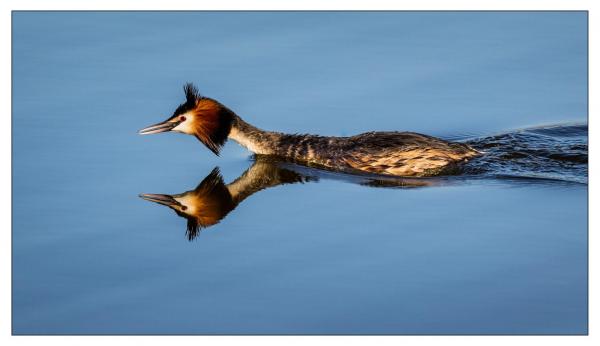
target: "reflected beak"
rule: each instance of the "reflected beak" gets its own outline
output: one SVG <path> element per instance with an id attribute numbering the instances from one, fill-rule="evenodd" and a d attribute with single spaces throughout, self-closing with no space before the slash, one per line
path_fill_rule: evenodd
<path id="1" fill-rule="evenodd" d="M 171 207 L 172 206 L 180 205 L 180 203 L 176 201 L 173 197 L 169 195 L 159 194 L 140 194 L 139 197 L 143 199 L 148 201 L 153 202 Z"/>
<path id="2" fill-rule="evenodd" d="M 180 121 L 170 121 L 166 121 L 152 125 L 140 130 L 138 133 L 141 135 L 153 134 L 158 133 L 170 131 L 180 123 Z"/>

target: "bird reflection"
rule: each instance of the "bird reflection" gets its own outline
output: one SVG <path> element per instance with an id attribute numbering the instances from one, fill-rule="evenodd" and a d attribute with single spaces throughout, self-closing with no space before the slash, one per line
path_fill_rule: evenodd
<path id="1" fill-rule="evenodd" d="M 430 179 L 423 179 L 415 178 L 409 179 L 375 176 L 344 174 L 316 169 L 268 157 L 256 156 L 252 165 L 239 177 L 229 184 L 225 184 L 218 167 L 202 180 L 195 189 L 183 193 L 170 195 L 166 194 L 140 194 L 140 198 L 169 207 L 179 216 L 187 219 L 187 228 L 186 235 L 189 241 L 195 239 L 202 229 L 215 225 L 223 219 L 243 201 L 253 194 L 270 187 L 287 184 L 304 183 L 327 179 L 340 180 L 362 185 L 374 187 L 418 187 L 436 185 L 438 181 Z"/>

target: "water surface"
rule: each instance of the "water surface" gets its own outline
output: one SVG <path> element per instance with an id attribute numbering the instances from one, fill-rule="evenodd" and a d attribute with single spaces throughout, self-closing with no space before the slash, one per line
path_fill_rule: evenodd
<path id="1" fill-rule="evenodd" d="M 587 334 L 587 15 L 583 12 L 514 12 L 226 13 L 14 12 L 13 17 L 13 334 L 231 334 L 372 334 Z M 303 179 L 255 192 L 189 242 L 185 220 L 166 208 L 140 199 L 138 193 L 178 193 L 194 189 L 218 166 L 224 185 L 234 181 L 255 164 L 247 151 L 230 142 L 218 158 L 192 137 L 172 134 L 138 137 L 136 130 L 167 117 L 183 99 L 181 87 L 186 80 L 196 83 L 203 94 L 220 100 L 253 125 L 272 130 L 346 136 L 373 130 L 408 130 L 469 142 L 490 154 L 471 164 L 461 176 L 428 180 L 433 183 L 420 187 L 308 169 L 291 165 L 282 167 Z"/>

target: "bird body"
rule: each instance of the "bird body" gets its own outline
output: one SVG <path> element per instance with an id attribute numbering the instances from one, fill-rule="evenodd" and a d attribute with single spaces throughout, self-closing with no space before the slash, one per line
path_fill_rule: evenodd
<path id="1" fill-rule="evenodd" d="M 411 132 L 369 132 L 349 137 L 338 137 L 301 134 L 289 134 L 262 130 L 247 123 L 232 111 L 217 101 L 199 95 L 196 88 L 189 84 L 184 87 L 187 102 L 179 106 L 172 117 L 163 122 L 141 130 L 139 134 L 146 134 L 173 131 L 194 135 L 212 151 L 217 154 L 229 137 L 257 155 L 270 155 L 300 163 L 334 170 L 371 173 L 396 176 L 417 177 L 432 176 L 457 173 L 462 163 L 482 154 L 466 144 L 451 142 L 430 136 Z"/>
<path id="2" fill-rule="evenodd" d="M 320 136 L 305 134 L 287 134 L 261 130 L 244 122 L 240 117 L 234 120 L 229 137 L 256 154 L 271 155 L 309 165 L 313 165 L 335 170 L 362 172 L 400 176 L 430 176 L 455 173 L 460 165 L 480 153 L 465 144 L 449 142 L 431 136 L 410 132 L 369 132 L 349 137 Z"/>

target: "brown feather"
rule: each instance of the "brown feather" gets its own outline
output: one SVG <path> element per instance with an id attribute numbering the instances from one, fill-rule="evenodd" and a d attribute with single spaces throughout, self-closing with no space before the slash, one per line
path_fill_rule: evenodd
<path id="1" fill-rule="evenodd" d="M 193 111 L 196 116 L 194 122 L 195 136 L 214 153 L 218 155 L 221 148 L 225 143 L 229 134 L 234 117 L 234 113 L 230 110 L 216 101 L 209 98 L 201 98 L 196 101 L 196 105 Z"/>

